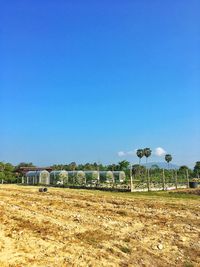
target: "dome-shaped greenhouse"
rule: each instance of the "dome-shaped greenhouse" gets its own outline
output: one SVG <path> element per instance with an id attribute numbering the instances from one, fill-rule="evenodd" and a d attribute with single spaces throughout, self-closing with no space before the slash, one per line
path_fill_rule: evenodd
<path id="1" fill-rule="evenodd" d="M 50 184 L 54 185 L 59 184 L 63 184 L 68 183 L 68 172 L 64 170 L 60 170 L 62 171 L 52 171 L 50 174 Z"/>
<path id="2" fill-rule="evenodd" d="M 44 170 L 40 171 L 29 171 L 26 173 L 25 182 L 25 183 L 30 184 L 43 184 L 48 185 L 50 182 L 50 176 L 48 171 Z"/>
<path id="3" fill-rule="evenodd" d="M 84 171 L 85 175 L 86 181 L 87 184 L 91 184 L 99 182 L 99 172 L 97 171 Z"/>
<path id="4" fill-rule="evenodd" d="M 113 171 L 100 171 L 99 174 L 100 178 L 100 182 L 103 183 L 114 183 L 114 176 L 112 172 Z"/>
<path id="5" fill-rule="evenodd" d="M 68 171 L 68 183 L 71 184 L 75 184 L 76 171 Z"/>
<path id="6" fill-rule="evenodd" d="M 113 171 L 114 179 L 115 183 L 121 183 L 125 181 L 126 176 L 124 171 Z"/>
<path id="7" fill-rule="evenodd" d="M 84 171 L 78 171 L 76 172 L 75 183 L 81 185 L 86 183 L 86 176 Z"/>

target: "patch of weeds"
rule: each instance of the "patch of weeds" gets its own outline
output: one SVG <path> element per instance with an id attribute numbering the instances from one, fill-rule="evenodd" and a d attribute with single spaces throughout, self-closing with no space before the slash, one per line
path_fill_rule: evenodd
<path id="1" fill-rule="evenodd" d="M 124 242 L 129 243 L 131 239 L 129 237 L 125 237 L 124 240 Z"/>
<path id="2" fill-rule="evenodd" d="M 86 206 L 85 204 L 80 203 L 76 203 L 75 202 L 74 207 L 83 208 L 87 207 Z"/>
<path id="3" fill-rule="evenodd" d="M 130 254 L 131 253 L 131 249 L 129 247 L 125 246 L 121 246 L 119 247 L 121 251 L 127 254 Z"/>
<path id="4" fill-rule="evenodd" d="M 118 210 L 117 213 L 118 214 L 122 216 L 128 216 L 128 212 L 124 210 Z"/>
<path id="5" fill-rule="evenodd" d="M 90 245 L 95 246 L 95 247 L 100 245 L 101 243 L 101 242 L 105 241 L 110 240 L 111 236 L 111 235 L 104 233 L 106 232 L 100 231 L 92 231 L 88 230 L 84 232 L 76 234 L 76 238 Z"/>
<path id="6" fill-rule="evenodd" d="M 194 267 L 194 265 L 190 262 L 185 262 L 184 265 L 184 267 Z"/>
<path id="7" fill-rule="evenodd" d="M 112 247 L 107 249 L 108 251 L 109 252 L 113 254 L 114 254 L 114 249 Z"/>

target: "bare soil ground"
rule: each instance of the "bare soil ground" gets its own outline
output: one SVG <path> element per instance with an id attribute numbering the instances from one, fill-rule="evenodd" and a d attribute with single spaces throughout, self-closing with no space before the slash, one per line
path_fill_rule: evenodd
<path id="1" fill-rule="evenodd" d="M 62 266 L 138 266 L 186 266 L 200 266 L 200 196 L 174 197 L 172 193 L 166 197 L 167 192 L 162 194 L 116 193 L 109 193 L 105 192 L 49 188 L 48 193 L 38 193 L 38 187 L 27 187 L 12 185 L 0 185 L 0 266 L 10 267 L 23 266 L 43 266 L 47 267 Z"/>

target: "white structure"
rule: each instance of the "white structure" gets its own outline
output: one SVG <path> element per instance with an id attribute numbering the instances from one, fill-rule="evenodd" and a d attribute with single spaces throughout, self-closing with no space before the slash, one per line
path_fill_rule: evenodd
<path id="1" fill-rule="evenodd" d="M 78 184 L 85 184 L 86 183 L 86 179 L 85 172 L 83 171 L 77 171 L 76 174 L 75 179 L 75 183 Z"/>
<path id="2" fill-rule="evenodd" d="M 63 184 L 68 183 L 68 172 L 64 170 L 60 170 L 62 171 L 52 171 L 50 174 L 50 184 L 54 184 L 52 185 L 59 184 Z"/>
<path id="3" fill-rule="evenodd" d="M 114 176 L 112 171 L 101 171 L 99 172 L 100 178 L 100 182 L 103 183 L 114 183 Z"/>
<path id="4" fill-rule="evenodd" d="M 26 179 L 25 179 L 27 184 L 43 184 L 47 185 L 50 184 L 50 175 L 48 171 L 44 170 L 40 171 L 28 171 L 26 174 Z"/>
<path id="5" fill-rule="evenodd" d="M 75 182 L 76 171 L 68 171 L 68 183 L 72 184 L 76 183 Z"/>
<path id="6" fill-rule="evenodd" d="M 85 184 L 86 182 L 86 176 L 84 171 L 68 171 L 68 175 L 69 179 L 68 178 L 69 183 L 74 184 Z"/>
<path id="7" fill-rule="evenodd" d="M 125 181 L 126 176 L 124 171 L 114 171 L 112 172 L 114 176 L 114 179 L 115 183 L 121 183 Z"/>
<path id="8" fill-rule="evenodd" d="M 48 184 L 55 185 L 62 184 L 81 185 L 88 184 L 109 183 L 111 184 L 116 183 L 120 183 L 124 182 L 126 177 L 124 172 L 122 171 L 71 171 L 59 170 L 55 171 L 51 171 L 51 173 L 45 170 L 41 170 L 43 171 L 29 171 L 27 172 L 23 182 L 27 184 L 37 184 L 50 185 Z"/>
<path id="9" fill-rule="evenodd" d="M 88 184 L 92 184 L 100 182 L 99 181 L 99 172 L 97 171 L 84 171 L 86 179 L 86 183 Z"/>

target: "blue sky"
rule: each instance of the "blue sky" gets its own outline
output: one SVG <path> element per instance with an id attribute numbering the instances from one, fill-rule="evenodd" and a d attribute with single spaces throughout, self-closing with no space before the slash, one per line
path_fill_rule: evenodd
<path id="1" fill-rule="evenodd" d="M 1 116 L 0 141 L 0 160 L 8 161 L 16 164 L 22 161 L 30 161 L 39 165 L 46 165 L 57 163 L 98 161 L 104 163 L 117 162 L 124 159 L 137 163 L 137 158 L 129 152 L 141 147 L 162 148 L 173 155 L 173 163 L 194 165 L 195 161 L 200 160 L 200 110 L 199 106 L 200 92 L 200 2 L 193 0 L 162 1 L 158 0 L 110 1 L 72 1 L 56 0 L 8 1 L 1 1 L 0 22 L 1 27 L 0 38 L 0 111 Z M 163 157 L 153 155 L 151 161 L 163 161 Z M 117 152 L 125 152 L 120 158 Z"/>

